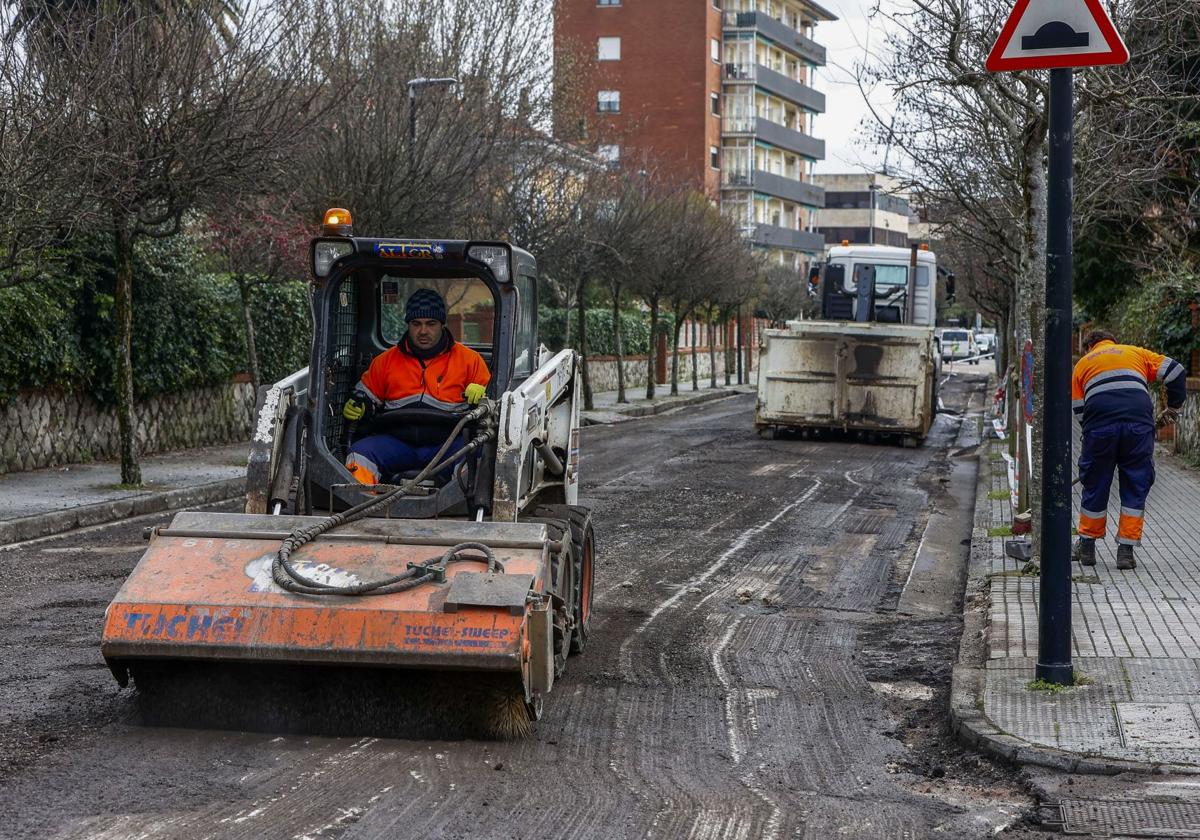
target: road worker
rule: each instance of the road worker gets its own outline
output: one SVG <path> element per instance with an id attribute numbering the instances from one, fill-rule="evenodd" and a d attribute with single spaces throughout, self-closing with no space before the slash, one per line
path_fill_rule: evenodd
<path id="1" fill-rule="evenodd" d="M 449 416 L 464 404 L 477 405 L 485 394 L 490 374 L 484 359 L 474 350 L 456 341 L 446 327 L 447 307 L 441 295 L 431 289 L 417 289 L 407 300 L 405 312 L 407 330 L 397 344 L 375 357 L 343 408 L 343 416 L 347 421 L 358 422 L 374 412 L 417 406 L 445 411 Z M 379 483 L 391 474 L 425 467 L 444 443 L 446 430 L 413 424 L 390 433 L 371 434 L 352 443 L 345 464 L 359 483 L 371 485 Z M 448 455 L 463 446 L 460 440 L 448 450 Z"/>
<path id="2" fill-rule="evenodd" d="M 1177 361 L 1143 348 L 1116 343 L 1114 334 L 1105 330 L 1093 330 L 1083 340 L 1084 355 L 1075 366 L 1072 383 L 1072 411 L 1081 416 L 1082 444 L 1078 467 L 1083 489 L 1076 550 L 1079 561 L 1088 567 L 1096 564 L 1095 540 L 1105 537 L 1109 497 L 1114 467 L 1119 471 L 1120 516 L 1117 532 L 1117 569 L 1125 570 L 1136 568 L 1134 546 L 1140 544 L 1147 497 L 1155 477 L 1153 460 L 1156 420 L 1149 384 L 1159 382 L 1165 387 L 1167 410 L 1157 418 L 1159 425 L 1174 421 L 1185 398 L 1184 368 Z"/>

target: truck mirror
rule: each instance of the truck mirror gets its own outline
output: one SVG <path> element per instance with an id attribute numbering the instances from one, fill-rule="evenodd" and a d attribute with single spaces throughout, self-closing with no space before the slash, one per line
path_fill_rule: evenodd
<path id="1" fill-rule="evenodd" d="M 819 265 L 815 265 L 810 268 L 808 278 L 808 287 L 807 291 L 810 296 L 815 296 L 818 290 L 820 281 L 821 269 Z"/>
<path id="2" fill-rule="evenodd" d="M 946 275 L 946 297 L 947 303 L 954 303 L 955 299 L 955 282 L 956 276 L 952 271 Z"/>

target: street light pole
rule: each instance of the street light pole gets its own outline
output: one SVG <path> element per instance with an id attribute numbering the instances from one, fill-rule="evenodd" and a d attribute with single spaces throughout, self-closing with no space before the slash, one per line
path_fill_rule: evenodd
<path id="1" fill-rule="evenodd" d="M 872 177 L 872 183 L 869 184 L 869 189 L 870 209 L 868 227 L 869 225 L 869 244 L 875 245 L 875 221 L 876 197 L 879 186 L 874 183 Z"/>
<path id="2" fill-rule="evenodd" d="M 1072 249 L 1073 69 L 1061 68 L 1050 70 L 1050 134 L 1047 187 L 1047 274 L 1044 343 L 1044 418 L 1042 464 L 1042 549 L 1040 583 L 1039 643 L 1036 676 L 1048 682 L 1069 685 L 1073 683 L 1071 640 L 1071 529 L 1072 417 L 1071 409 Z"/>
<path id="3" fill-rule="evenodd" d="M 445 85 L 457 85 L 459 80 L 453 77 L 444 77 L 434 78 L 418 77 L 407 81 L 409 120 L 409 152 L 410 170 L 415 163 L 415 151 L 417 128 L 416 103 L 416 92 L 418 88 Z"/>

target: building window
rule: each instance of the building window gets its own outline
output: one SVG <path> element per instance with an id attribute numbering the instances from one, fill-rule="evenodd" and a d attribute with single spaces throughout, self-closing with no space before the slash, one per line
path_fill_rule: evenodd
<path id="1" fill-rule="evenodd" d="M 597 156 L 601 159 L 608 163 L 613 164 L 617 163 L 620 158 L 620 146 L 615 144 L 604 144 L 597 147 Z"/>
<path id="2" fill-rule="evenodd" d="M 615 61 L 620 59 L 621 55 L 621 37 L 600 37 L 598 40 L 598 59 L 601 61 Z"/>
<path id="3" fill-rule="evenodd" d="M 596 0 L 596 6 L 620 6 L 621 4 L 620 0 Z"/>
<path id="4" fill-rule="evenodd" d="M 710 54 L 712 62 L 720 63 L 720 45 L 718 39 L 710 39 Z"/>
<path id="5" fill-rule="evenodd" d="M 720 95 L 716 93 L 710 93 L 710 104 L 711 114 L 719 116 L 720 114 Z"/>
<path id="6" fill-rule="evenodd" d="M 710 166 L 713 168 L 719 168 L 719 150 L 717 146 L 710 146 Z"/>
<path id="7" fill-rule="evenodd" d="M 617 113 L 620 111 L 620 92 L 613 90 L 600 90 L 598 93 L 598 112 Z"/>

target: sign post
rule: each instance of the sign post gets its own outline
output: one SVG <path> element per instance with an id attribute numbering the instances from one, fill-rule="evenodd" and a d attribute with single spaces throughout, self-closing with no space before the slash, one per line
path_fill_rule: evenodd
<path id="1" fill-rule="evenodd" d="M 1071 527 L 1072 459 L 1071 364 L 1073 243 L 1072 239 L 1073 67 L 1127 63 L 1129 53 L 1098 0 L 1043 0 L 1031 6 L 1030 0 L 1019 0 L 987 59 L 986 68 L 992 72 L 1050 69 L 1046 284 L 1041 511 L 1042 515 L 1038 658 L 1035 677 L 1052 683 L 1072 684 L 1074 680 L 1071 652 Z"/>

